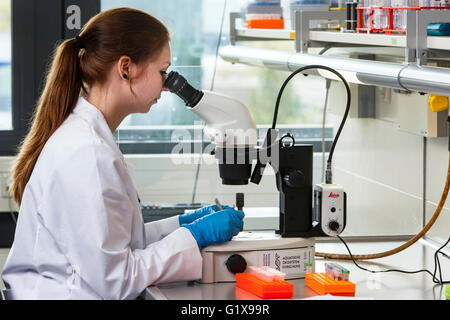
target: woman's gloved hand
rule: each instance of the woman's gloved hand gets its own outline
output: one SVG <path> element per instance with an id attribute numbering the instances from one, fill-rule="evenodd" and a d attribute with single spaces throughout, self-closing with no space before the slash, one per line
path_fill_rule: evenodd
<path id="1" fill-rule="evenodd" d="M 199 247 L 202 248 L 212 244 L 220 244 L 231 240 L 233 236 L 237 235 L 243 226 L 244 212 L 230 208 L 221 211 L 212 213 L 196 220 L 189 224 L 184 224 L 180 226 L 187 228 L 192 234 L 196 240 Z"/>
<path id="2" fill-rule="evenodd" d="M 216 206 L 218 205 L 209 205 L 211 206 L 206 206 L 202 208 L 196 210 L 192 212 L 184 213 L 186 214 L 179 215 L 179 222 L 180 226 L 184 224 L 188 224 L 204 216 L 215 212 L 220 211 L 220 209 Z M 231 209 L 231 207 L 225 205 L 224 204 L 223 209 Z"/>

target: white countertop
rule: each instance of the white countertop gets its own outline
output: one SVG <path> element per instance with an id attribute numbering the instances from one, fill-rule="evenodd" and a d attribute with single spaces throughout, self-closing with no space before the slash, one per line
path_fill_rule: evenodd
<path id="1" fill-rule="evenodd" d="M 355 298 L 383 300 L 435 300 L 444 299 L 444 286 L 434 284 L 431 277 L 428 273 L 406 274 L 396 272 L 382 273 L 371 273 L 357 268 L 352 261 L 342 260 L 332 260 L 350 270 L 350 280 L 356 284 L 356 291 Z M 146 299 L 203 300 L 238 300 L 259 299 L 258 297 L 239 288 L 233 283 L 201 284 L 197 282 L 183 282 L 149 287 L 146 291 Z M 434 273 L 434 255 L 436 249 L 418 242 L 407 249 L 392 256 L 379 259 L 357 262 L 362 266 L 371 270 L 402 269 L 401 270 L 413 271 L 421 269 L 427 269 Z M 376 253 L 392 249 L 402 244 L 402 241 L 347 241 L 348 245 L 353 254 Z M 294 295 L 292 299 L 318 298 L 317 294 L 305 285 L 304 279 L 288 280 L 294 284 Z M 341 253 L 347 253 L 345 248 L 341 242 L 316 242 L 316 252 Z M 443 280 L 450 280 L 450 259 L 440 254 L 441 269 L 443 274 Z M 316 272 L 324 272 L 324 263 L 331 260 L 316 258 Z"/>

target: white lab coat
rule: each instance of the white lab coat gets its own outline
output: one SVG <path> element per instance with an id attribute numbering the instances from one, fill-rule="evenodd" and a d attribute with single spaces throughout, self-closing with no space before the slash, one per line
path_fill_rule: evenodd
<path id="1" fill-rule="evenodd" d="M 202 258 L 196 242 L 188 229 L 179 227 L 178 216 L 144 225 L 141 214 L 136 190 L 123 157 L 101 112 L 84 98 L 80 98 L 74 111 L 47 142 L 40 155 L 24 192 L 13 244 L 1 276 L 11 296 L 16 299 L 134 299 L 151 284 L 200 279 L 202 271 Z"/>

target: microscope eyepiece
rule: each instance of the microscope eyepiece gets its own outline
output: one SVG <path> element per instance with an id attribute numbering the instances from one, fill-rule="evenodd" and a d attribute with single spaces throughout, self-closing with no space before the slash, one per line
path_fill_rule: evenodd
<path id="1" fill-rule="evenodd" d="M 189 84 L 185 78 L 175 71 L 171 71 L 168 76 L 163 85 L 173 93 L 177 95 L 184 101 L 187 106 L 192 108 L 196 106 L 203 96 L 203 92 L 200 91 L 194 88 Z"/>

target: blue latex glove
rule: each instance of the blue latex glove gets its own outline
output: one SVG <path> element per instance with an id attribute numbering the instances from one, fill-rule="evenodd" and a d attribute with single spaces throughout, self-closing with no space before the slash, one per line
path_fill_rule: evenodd
<path id="1" fill-rule="evenodd" d="M 211 205 L 196 210 L 192 212 L 184 213 L 186 214 L 179 215 L 179 222 L 180 226 L 184 224 L 188 224 L 202 217 L 215 212 L 220 211 L 217 205 Z M 224 205 L 223 204 L 223 209 L 231 209 L 231 207 Z"/>
<path id="2" fill-rule="evenodd" d="M 233 236 L 237 235 L 242 228 L 244 215 L 243 211 L 235 210 L 231 208 L 221 211 L 212 213 L 196 220 L 189 224 L 184 224 L 180 226 L 187 228 L 192 234 L 196 240 L 199 247 L 202 248 L 212 244 L 220 244 L 231 240 Z"/>

